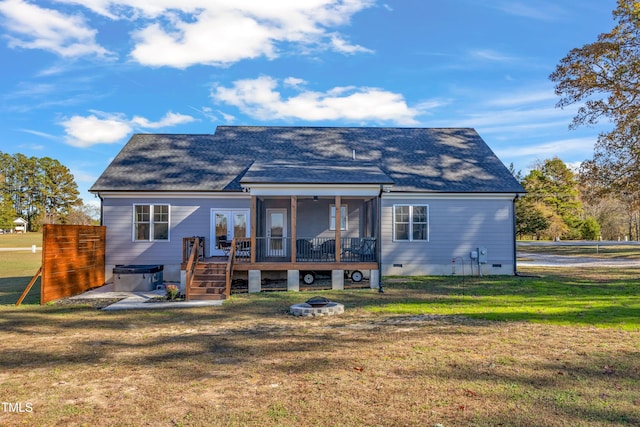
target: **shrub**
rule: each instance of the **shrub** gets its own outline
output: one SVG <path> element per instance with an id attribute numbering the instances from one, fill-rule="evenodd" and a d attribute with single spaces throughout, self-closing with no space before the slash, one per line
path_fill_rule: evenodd
<path id="1" fill-rule="evenodd" d="M 175 300 L 178 296 L 179 294 L 179 290 L 178 286 L 172 284 L 166 286 L 166 295 L 167 299 L 171 300 Z"/>

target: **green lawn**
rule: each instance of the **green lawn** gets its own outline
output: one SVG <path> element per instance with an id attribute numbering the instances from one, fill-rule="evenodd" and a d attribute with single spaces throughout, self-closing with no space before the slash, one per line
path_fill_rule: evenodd
<path id="1" fill-rule="evenodd" d="M 364 297 L 359 294 L 353 299 L 353 303 L 373 312 L 401 314 L 405 315 L 429 313 L 433 314 L 466 316 L 471 318 L 504 321 L 524 321 L 553 324 L 591 326 L 629 330 L 640 330 L 640 269 L 624 268 L 587 269 L 583 271 L 572 269 L 543 269 L 531 267 L 520 271 L 533 273 L 528 277 L 429 277 L 395 278 L 384 284 L 388 290 L 394 289 L 394 295 L 383 299 Z M 28 251 L 2 251 L 0 255 L 0 305 L 14 304 L 41 264 L 41 254 Z M 41 243 L 41 233 L 29 233 L 21 235 L 0 235 L 0 245 L 11 247 Z M 39 280 L 22 304 L 39 304 Z M 617 247 L 608 249 L 623 256 L 630 255 L 625 248 Z M 579 247 L 570 247 L 565 251 L 559 248 L 561 253 L 581 254 Z M 276 298 L 287 298 L 286 294 L 276 294 Z"/>
<path id="2" fill-rule="evenodd" d="M 35 244 L 38 248 L 42 246 L 42 233 L 32 232 L 33 233 L 10 234 L 0 234 L 0 248 L 31 248 L 31 246 Z"/>
<path id="3" fill-rule="evenodd" d="M 8 234 L 0 235 L 0 249 L 5 248 L 25 248 L 25 250 L 11 251 L 0 251 L 0 306 L 15 303 L 42 263 L 42 254 L 39 249 L 33 254 L 31 250 L 32 244 L 41 247 L 42 243 L 42 233 L 26 233 L 24 234 Z M 40 282 L 40 278 L 28 294 L 22 304 L 39 304 Z"/>
<path id="4" fill-rule="evenodd" d="M 301 425 L 336 426 L 497 426 L 640 426 L 640 269 L 582 269 L 538 268 L 520 269 L 529 277 L 450 277 L 386 278 L 384 294 L 369 290 L 321 291 L 312 293 L 274 292 L 235 295 L 220 307 L 103 312 L 88 304 L 65 301 L 39 306 L 36 288 L 23 306 L 12 305 L 39 265 L 39 254 L 0 251 L 0 328 L 3 332 L 0 355 L 0 401 L 24 403 L 32 406 L 32 413 L 0 413 L 0 425 L 296 426 Z M 345 314 L 326 318 L 299 318 L 287 314 L 289 306 L 317 294 L 345 304 Z"/>
<path id="5" fill-rule="evenodd" d="M 456 279 L 435 277 L 409 278 L 406 283 L 398 283 L 394 285 L 424 291 L 424 296 L 418 292 L 407 296 L 407 300 L 394 302 L 371 308 L 372 311 L 401 314 L 417 314 L 426 313 L 446 315 L 457 315 L 480 319 L 504 321 L 524 321 L 553 324 L 610 327 L 636 331 L 640 330 L 640 285 L 637 279 L 640 275 L 640 269 L 625 269 L 617 268 L 615 274 L 609 274 L 606 269 L 589 271 L 586 277 L 574 269 L 538 269 L 539 277 L 493 277 Z M 531 272 L 537 272 L 532 267 Z"/>

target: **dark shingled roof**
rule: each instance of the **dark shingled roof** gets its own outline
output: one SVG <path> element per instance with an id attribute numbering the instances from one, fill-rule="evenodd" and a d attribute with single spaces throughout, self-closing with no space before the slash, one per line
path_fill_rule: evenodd
<path id="1" fill-rule="evenodd" d="M 393 184 L 393 180 L 376 166 L 356 161 L 331 160 L 303 162 L 277 160 L 270 162 L 257 159 L 252 165 L 241 180 L 241 184 L 291 184 L 295 183 L 306 184 Z"/>
<path id="2" fill-rule="evenodd" d="M 226 126 L 218 127 L 214 135 L 168 134 L 137 134 L 132 137 L 92 187 L 90 191 L 241 191 L 241 183 L 377 183 L 382 184 L 393 183 L 392 191 L 463 193 L 520 193 L 525 191 L 509 171 L 474 130 L 466 128 L 263 127 Z M 352 161 L 353 149 L 356 159 Z"/>

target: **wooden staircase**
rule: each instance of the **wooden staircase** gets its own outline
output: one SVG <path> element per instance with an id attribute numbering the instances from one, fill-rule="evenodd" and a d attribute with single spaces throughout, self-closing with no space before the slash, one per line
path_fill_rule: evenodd
<path id="1" fill-rule="evenodd" d="M 201 262 L 196 264 L 193 276 L 189 290 L 189 300 L 225 300 L 226 278 L 227 262 Z"/>

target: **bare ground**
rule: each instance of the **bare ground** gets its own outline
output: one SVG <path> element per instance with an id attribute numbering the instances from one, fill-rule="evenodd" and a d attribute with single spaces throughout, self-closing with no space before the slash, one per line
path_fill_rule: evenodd
<path id="1" fill-rule="evenodd" d="M 456 316 L 417 315 L 401 316 L 375 314 L 353 301 L 404 297 L 407 291 L 390 289 L 382 297 L 363 290 L 343 294 L 347 313 L 332 318 L 299 318 L 287 314 L 288 304 L 305 300 L 308 296 L 237 296 L 222 307 L 106 313 L 91 307 L 47 307 L 39 311 L 16 309 L 3 310 L 0 322 L 3 333 L 0 357 L 0 401 L 30 403 L 34 409 L 29 413 L 0 412 L 0 425 L 99 425 L 208 426 L 212 425 L 425 426 L 490 426 L 640 425 L 640 333 L 618 330 L 544 325 L 521 322 L 491 322 Z"/>

